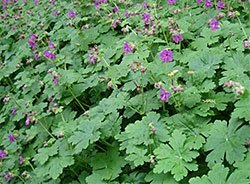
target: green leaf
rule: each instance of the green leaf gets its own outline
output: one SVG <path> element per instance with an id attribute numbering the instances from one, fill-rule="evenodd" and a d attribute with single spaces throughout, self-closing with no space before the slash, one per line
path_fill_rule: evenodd
<path id="1" fill-rule="evenodd" d="M 232 119 L 229 121 L 229 125 L 226 121 L 218 121 L 220 120 L 215 121 L 211 128 L 209 132 L 209 136 L 205 145 L 205 150 L 207 151 L 211 151 L 208 155 L 206 159 L 206 161 L 208 161 L 210 166 L 214 163 L 219 162 L 223 162 L 225 156 L 226 160 L 231 164 L 235 162 L 236 161 L 240 161 L 244 159 L 245 155 L 246 154 L 244 154 L 247 150 L 244 145 L 245 141 L 250 137 L 249 134 L 250 128 L 246 126 L 241 126 L 243 122 L 236 119 Z"/>
<path id="2" fill-rule="evenodd" d="M 198 90 L 194 87 L 188 89 L 185 91 L 186 92 L 182 94 L 182 98 L 184 99 L 183 102 L 183 104 L 190 108 L 194 107 L 195 105 L 196 104 L 200 102 L 201 100 L 201 95 L 200 95 Z"/>
<path id="3" fill-rule="evenodd" d="M 250 96 L 248 91 L 247 91 L 241 96 L 240 100 L 235 103 L 235 108 L 232 114 L 233 117 L 238 118 L 243 118 L 247 121 L 250 121 L 250 112 L 249 114 L 250 106 Z"/>
<path id="4" fill-rule="evenodd" d="M 104 153 L 98 153 L 94 155 L 93 156 L 90 161 L 90 165 L 91 165 L 93 169 L 93 173 L 97 174 L 99 175 L 101 179 L 108 180 L 113 180 L 118 177 L 121 172 L 122 172 L 121 168 L 125 165 L 126 161 L 125 163 L 124 157 L 119 156 L 119 154 L 118 147 L 115 147 L 108 150 Z"/>
<path id="5" fill-rule="evenodd" d="M 102 177 L 97 174 L 98 173 L 93 173 L 93 174 L 87 177 L 86 180 L 87 184 L 108 184 L 102 180 L 101 178 Z"/>
<path id="6" fill-rule="evenodd" d="M 131 161 L 133 162 L 135 166 L 142 165 L 145 163 L 143 162 L 149 161 L 149 157 L 150 157 L 147 149 L 150 144 L 153 144 L 154 141 L 152 137 L 153 135 L 159 141 L 165 141 L 168 137 L 168 131 L 166 127 L 166 125 L 164 125 L 162 121 L 159 121 L 160 115 L 153 112 L 151 112 L 144 116 L 141 121 L 137 121 L 133 124 L 129 124 L 125 129 L 125 131 L 115 137 L 120 141 L 121 141 L 120 149 L 123 150 L 125 149 L 127 154 L 126 159 L 126 160 Z M 151 130 L 154 129 L 153 131 Z M 164 134 L 165 136 L 162 135 Z"/>
<path id="7" fill-rule="evenodd" d="M 72 156 L 65 156 L 61 157 L 51 157 L 47 163 L 41 167 L 41 166 L 36 168 L 35 171 L 35 172 L 39 177 L 44 176 L 50 175 L 48 176 L 52 178 L 52 179 L 56 179 L 58 178 L 60 174 L 62 174 L 64 168 L 73 164 L 74 164 L 74 160 Z"/>
<path id="8" fill-rule="evenodd" d="M 198 169 L 198 165 L 192 160 L 195 158 L 200 154 L 192 148 L 190 143 L 189 145 L 187 141 L 186 136 L 177 130 L 176 130 L 172 133 L 172 137 L 170 139 L 169 145 L 167 144 L 161 144 L 154 152 L 156 156 L 157 162 L 153 171 L 155 173 L 167 173 L 171 171 L 171 172 L 176 180 L 179 181 L 188 174 L 188 170 L 190 171 L 194 171 Z"/>
<path id="9" fill-rule="evenodd" d="M 236 184 L 234 183 L 241 184 L 248 184 L 249 182 L 248 175 L 246 175 L 246 172 L 240 172 L 236 170 L 229 176 L 228 177 L 229 171 L 229 169 L 220 164 L 217 164 L 213 166 L 212 171 L 211 169 L 208 173 L 208 175 L 203 175 L 202 177 L 198 177 L 192 178 L 189 180 L 190 184 Z"/>
<path id="10" fill-rule="evenodd" d="M 87 120 L 87 119 L 78 126 L 78 130 L 68 139 L 71 144 L 75 145 L 75 153 L 78 153 L 85 149 L 91 144 L 98 140 L 100 137 L 100 131 L 97 129 L 99 129 L 101 125 L 100 124 L 103 118 L 104 117 L 97 116 L 91 120 Z"/>
<path id="11" fill-rule="evenodd" d="M 58 145 L 56 144 L 54 144 L 50 147 L 46 148 L 42 148 L 38 150 L 38 154 L 35 155 L 33 160 L 39 162 L 39 164 L 43 165 L 49 158 L 50 157 L 56 155 L 58 152 Z"/>
<path id="12" fill-rule="evenodd" d="M 155 174 L 152 172 L 151 172 L 145 177 L 145 181 L 150 182 L 150 184 L 178 184 L 178 183 L 173 177 L 170 173 L 163 174 L 165 173 L 159 174 Z"/>

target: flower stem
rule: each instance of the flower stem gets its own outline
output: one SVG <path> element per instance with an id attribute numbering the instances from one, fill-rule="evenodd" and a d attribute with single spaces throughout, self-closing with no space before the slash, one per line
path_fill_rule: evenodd
<path id="1" fill-rule="evenodd" d="M 37 120 L 37 121 L 41 126 L 51 137 L 52 138 L 56 139 L 48 130 L 42 123 L 41 121 Z"/>
<path id="2" fill-rule="evenodd" d="M 69 86 L 70 90 L 70 91 L 72 95 L 77 102 L 84 112 L 86 111 L 86 110 L 77 98 L 70 87 Z"/>
<path id="3" fill-rule="evenodd" d="M 247 33 L 246 32 L 243 26 L 241 21 L 237 15 L 237 19 L 239 23 L 244 34 L 246 39 L 248 39 Z"/>

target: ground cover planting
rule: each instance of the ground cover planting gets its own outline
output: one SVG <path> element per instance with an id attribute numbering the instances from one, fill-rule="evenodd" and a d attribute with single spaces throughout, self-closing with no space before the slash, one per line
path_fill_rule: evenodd
<path id="1" fill-rule="evenodd" d="M 63 183 L 70 184 L 210 184 L 250 184 L 250 178 L 250 6 L 250 2 L 245 0 L 85 0 L 2 0 L 0 12 L 0 183 L 55 184 Z"/>

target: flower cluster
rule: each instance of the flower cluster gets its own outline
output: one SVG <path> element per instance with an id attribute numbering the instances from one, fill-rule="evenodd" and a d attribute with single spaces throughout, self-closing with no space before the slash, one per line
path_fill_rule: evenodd
<path id="1" fill-rule="evenodd" d="M 138 71 L 139 71 L 143 73 L 146 71 L 146 68 L 142 66 L 143 65 L 139 62 L 132 62 L 134 63 L 130 64 L 130 68 L 134 73 Z"/>
<path id="2" fill-rule="evenodd" d="M 57 59 L 56 58 L 56 54 L 53 52 L 49 50 L 45 49 L 43 53 L 43 56 L 48 59 L 53 60 Z M 49 39 L 48 44 L 49 49 L 51 49 L 55 48 L 55 47 L 51 40 L 50 41 Z"/>
<path id="3" fill-rule="evenodd" d="M 31 34 L 28 40 L 28 43 L 33 50 L 36 50 L 38 48 L 36 46 L 37 38 L 35 34 Z"/>
<path id="4" fill-rule="evenodd" d="M 222 85 L 225 87 L 227 87 L 231 89 L 236 95 L 237 96 L 239 96 L 243 94 L 245 90 L 244 86 L 242 86 L 239 82 L 235 82 L 231 80 L 226 82 Z"/>

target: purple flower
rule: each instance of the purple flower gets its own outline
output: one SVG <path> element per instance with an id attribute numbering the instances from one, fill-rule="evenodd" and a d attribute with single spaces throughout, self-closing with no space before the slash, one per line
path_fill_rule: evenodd
<path id="1" fill-rule="evenodd" d="M 144 20 L 145 24 L 151 23 L 150 22 L 151 17 L 150 14 L 144 12 L 143 14 L 142 12 L 142 19 Z"/>
<path id="2" fill-rule="evenodd" d="M 2 0 L 2 8 L 5 9 L 7 8 L 7 0 Z"/>
<path id="3" fill-rule="evenodd" d="M 107 0 L 95 0 L 94 4 L 97 9 L 99 10 L 100 9 L 99 5 L 104 4 L 108 3 L 107 2 Z"/>
<path id="4" fill-rule="evenodd" d="M 148 9 L 148 5 L 147 2 L 144 1 L 142 4 L 142 7 L 146 9 L 147 7 Z"/>
<path id="5" fill-rule="evenodd" d="M 113 9 L 113 10 L 116 14 L 119 10 L 118 6 L 115 6 Z"/>
<path id="6" fill-rule="evenodd" d="M 35 53 L 33 55 L 34 60 L 37 60 L 39 58 L 39 54 Z"/>
<path id="7" fill-rule="evenodd" d="M 2 150 L 0 150 L 0 159 L 3 159 L 7 157 L 7 155 L 6 151 Z"/>
<path id="8" fill-rule="evenodd" d="M 176 2 L 176 0 L 167 0 L 167 3 L 170 5 L 174 5 Z"/>
<path id="9" fill-rule="evenodd" d="M 211 0 L 206 0 L 205 2 L 205 6 L 208 7 L 209 7 L 213 6 L 213 2 L 212 4 Z"/>
<path id="10" fill-rule="evenodd" d="M 75 18 L 76 14 L 74 10 L 70 10 L 68 14 L 70 18 Z"/>
<path id="11" fill-rule="evenodd" d="M 56 57 L 54 53 L 50 51 L 44 50 L 44 54 L 43 52 L 44 57 L 52 60 L 56 59 Z"/>
<path id="12" fill-rule="evenodd" d="M 133 52 L 133 48 L 131 47 L 129 43 L 125 42 L 123 48 L 125 54 L 127 54 Z"/>
<path id="13" fill-rule="evenodd" d="M 25 126 L 29 126 L 30 122 L 30 119 L 28 117 L 25 122 Z"/>
<path id="14" fill-rule="evenodd" d="M 12 107 L 12 115 L 16 115 L 17 114 L 16 111 L 15 107 Z"/>
<path id="15" fill-rule="evenodd" d="M 9 172 L 10 173 L 4 173 L 4 178 L 7 183 L 10 179 L 14 178 L 13 174 Z"/>
<path id="16" fill-rule="evenodd" d="M 55 48 L 51 40 L 49 40 L 48 43 L 50 49 L 51 49 Z"/>
<path id="17" fill-rule="evenodd" d="M 245 49 L 250 48 L 250 40 L 245 40 L 243 43 L 244 48 L 247 48 Z"/>
<path id="18" fill-rule="evenodd" d="M 168 62 L 173 60 L 172 53 L 172 51 L 165 49 L 161 51 L 160 55 L 162 62 Z"/>
<path id="19" fill-rule="evenodd" d="M 54 75 L 53 76 L 53 82 L 56 86 L 58 83 L 58 77 Z"/>
<path id="20" fill-rule="evenodd" d="M 19 164 L 22 165 L 24 163 L 25 159 L 24 157 L 20 156 L 19 159 Z"/>
<path id="21" fill-rule="evenodd" d="M 8 135 L 9 141 L 11 142 L 15 142 L 15 137 L 12 133 L 11 135 Z"/>
<path id="22" fill-rule="evenodd" d="M 124 16 L 127 18 L 128 18 L 132 15 L 129 13 L 127 13 L 129 12 L 125 10 L 124 12 Z"/>
<path id="23" fill-rule="evenodd" d="M 35 35 L 33 34 L 31 34 L 28 40 L 28 44 L 32 47 L 33 50 L 36 50 L 36 42 L 37 40 Z"/>
<path id="24" fill-rule="evenodd" d="M 165 90 L 166 89 L 161 88 L 161 90 L 160 99 L 165 102 L 168 102 L 169 100 L 170 95 L 171 93 L 170 92 Z"/>
<path id="25" fill-rule="evenodd" d="M 34 0 L 34 4 L 37 5 L 39 4 L 38 0 Z"/>
<path id="26" fill-rule="evenodd" d="M 117 27 L 117 20 L 114 20 L 112 23 L 112 27 L 115 28 Z"/>
<path id="27" fill-rule="evenodd" d="M 90 53 L 92 54 L 89 54 L 90 63 L 91 65 L 95 64 L 95 59 L 94 54 Z"/>
<path id="28" fill-rule="evenodd" d="M 225 8 L 225 3 L 223 1 L 219 0 L 217 4 L 217 9 L 219 9 L 220 10 Z"/>
<path id="29" fill-rule="evenodd" d="M 55 0 L 50 0 L 50 3 L 53 5 L 55 5 Z"/>
<path id="30" fill-rule="evenodd" d="M 209 21 L 209 25 L 212 30 L 218 30 L 220 28 L 219 23 L 215 18 L 213 18 Z"/>
<path id="31" fill-rule="evenodd" d="M 173 40 L 175 43 L 179 43 L 179 42 L 183 41 L 183 37 L 182 34 L 173 34 Z"/>
<path id="32" fill-rule="evenodd" d="M 30 36 L 30 40 L 34 42 L 36 41 L 36 35 L 35 34 L 31 34 Z"/>
<path id="33" fill-rule="evenodd" d="M 54 16 L 57 16 L 59 14 L 58 10 L 54 10 L 53 13 Z"/>
<path id="34" fill-rule="evenodd" d="M 202 0 L 198 0 L 196 1 L 198 5 L 199 4 L 200 4 L 204 1 Z"/>

